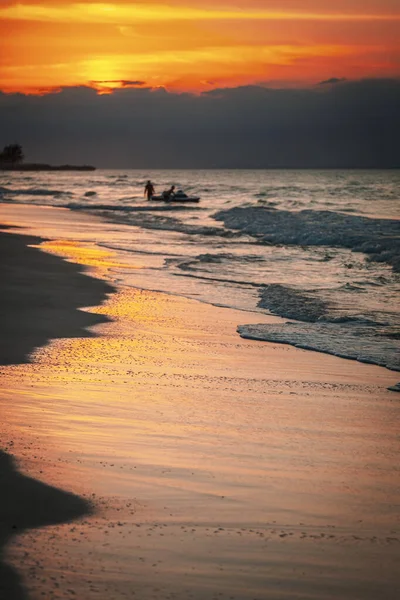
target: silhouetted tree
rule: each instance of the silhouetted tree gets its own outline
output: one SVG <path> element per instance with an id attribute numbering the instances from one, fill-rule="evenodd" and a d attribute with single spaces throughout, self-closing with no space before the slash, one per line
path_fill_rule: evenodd
<path id="1" fill-rule="evenodd" d="M 0 163 L 13 166 L 23 161 L 24 155 L 22 150 L 22 146 L 19 144 L 10 144 L 12 145 L 5 146 L 3 150 L 0 154 Z"/>

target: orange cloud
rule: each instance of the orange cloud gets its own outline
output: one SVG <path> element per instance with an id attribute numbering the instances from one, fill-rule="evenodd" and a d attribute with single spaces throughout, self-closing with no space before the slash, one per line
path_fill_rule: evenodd
<path id="1" fill-rule="evenodd" d="M 216 5 L 207 0 L 165 0 L 134 2 L 82 2 L 25 0 L 20 2 L 3 3 L 0 8 L 0 90 L 34 92 L 44 88 L 83 84 L 104 87 L 92 82 L 107 81 L 110 87 L 120 87 L 121 81 L 140 80 L 151 86 L 163 85 L 175 89 L 200 90 L 222 85 L 236 85 L 274 80 L 278 84 L 310 83 L 333 76 L 358 77 L 399 75 L 399 41 L 400 11 L 393 0 L 337 0 L 333 10 L 330 2 L 311 0 L 298 1 L 290 0 L 220 0 Z"/>

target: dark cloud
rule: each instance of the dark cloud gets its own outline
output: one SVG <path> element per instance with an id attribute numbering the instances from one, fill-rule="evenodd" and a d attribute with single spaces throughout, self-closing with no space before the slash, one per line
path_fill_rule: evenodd
<path id="1" fill-rule="evenodd" d="M 346 81 L 346 78 L 340 78 L 332 77 L 332 78 L 319 82 L 319 85 L 323 85 L 334 84 L 340 83 Z"/>
<path id="2" fill-rule="evenodd" d="M 143 86 L 147 83 L 145 81 L 135 80 L 95 80 L 91 82 L 94 85 L 103 85 L 105 86 L 110 85 L 112 86 L 116 84 L 121 86 L 122 87 L 128 87 Z"/>
<path id="3" fill-rule="evenodd" d="M 400 137 L 400 79 L 352 81 L 306 89 L 271 89 L 254 86 L 215 90 L 199 95 L 169 93 L 164 89 L 126 87 L 105 95 L 99 95 L 91 87 L 73 87 L 42 96 L 26 96 L 19 94 L 0 94 L 0 146 L 16 141 L 23 145 L 27 160 L 63 163 L 72 162 L 93 163 L 100 167 L 167 168 L 187 168 L 328 167 L 400 167 L 399 141 Z"/>

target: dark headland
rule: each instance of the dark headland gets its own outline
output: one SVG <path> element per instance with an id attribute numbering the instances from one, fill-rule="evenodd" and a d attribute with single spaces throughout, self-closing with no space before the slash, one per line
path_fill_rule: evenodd
<path id="1" fill-rule="evenodd" d="M 14 165 L 0 164 L 0 171 L 64 171 L 92 171 L 96 170 L 96 167 L 89 165 L 54 165 L 38 163 L 23 163 L 25 164 Z"/>

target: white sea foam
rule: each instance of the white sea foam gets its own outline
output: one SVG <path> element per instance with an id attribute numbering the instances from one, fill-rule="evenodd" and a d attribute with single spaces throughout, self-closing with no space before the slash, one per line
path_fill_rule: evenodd
<path id="1" fill-rule="evenodd" d="M 267 209 L 262 207 L 237 207 L 214 214 L 214 218 L 224 222 L 225 226 L 242 231 L 254 236 L 264 243 L 319 246 L 342 247 L 369 254 L 373 259 L 391 264 L 396 270 L 400 271 L 400 221 L 393 219 L 376 219 L 355 215 L 346 215 L 331 211 L 323 211 L 305 210 L 298 212 L 284 211 Z"/>

